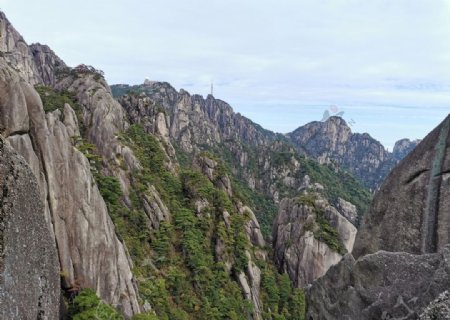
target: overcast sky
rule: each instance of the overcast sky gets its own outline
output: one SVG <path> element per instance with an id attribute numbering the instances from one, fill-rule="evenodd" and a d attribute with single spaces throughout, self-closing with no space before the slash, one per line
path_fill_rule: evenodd
<path id="1" fill-rule="evenodd" d="M 344 111 L 343 118 L 352 124 L 353 132 L 367 132 L 391 149 L 395 141 L 403 137 L 421 138 L 443 120 L 450 111 L 450 0 L 295 0 L 290 1 L 240 0 L 177 0 L 120 0 L 60 1 L 0 0 L 0 7 L 28 43 L 37 42 L 48 44 L 67 64 L 74 66 L 80 63 L 90 64 L 105 71 L 108 83 L 142 83 L 145 78 L 169 82 L 178 89 L 183 88 L 192 93 L 208 94 L 213 80 L 215 97 L 229 102 L 235 110 L 269 129 L 284 133 L 313 120 L 321 120 L 325 109 Z"/>

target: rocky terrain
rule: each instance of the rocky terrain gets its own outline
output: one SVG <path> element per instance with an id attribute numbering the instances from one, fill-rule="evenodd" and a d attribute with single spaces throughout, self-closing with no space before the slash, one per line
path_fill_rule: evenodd
<path id="1" fill-rule="evenodd" d="M 392 154 L 395 160 L 399 161 L 406 157 L 420 142 L 422 140 L 415 140 L 403 139 L 396 142 L 393 149 Z"/>
<path id="2" fill-rule="evenodd" d="M 448 147 L 450 140 L 450 116 L 444 121 L 423 140 L 395 169 L 387 178 L 380 191 L 376 194 L 366 217 L 360 229 L 354 252 L 355 257 L 380 250 L 395 251 L 403 251 L 417 254 L 435 252 L 449 244 L 449 218 L 448 211 L 450 207 L 449 198 L 450 157 Z"/>
<path id="3" fill-rule="evenodd" d="M 352 319 L 409 316 L 424 312 L 424 317 L 437 308 L 444 310 L 439 295 L 447 284 L 447 231 L 448 119 L 416 147 L 385 181 L 370 207 L 368 216 L 363 217 L 372 195 L 346 169 L 374 190 L 395 163 L 412 149 L 417 142 L 400 141 L 391 155 L 367 134 L 353 134 L 342 119 L 334 117 L 323 123 L 312 123 L 286 136 L 268 131 L 237 113 L 225 101 L 175 90 L 169 83 L 148 81 L 138 86 L 118 85 L 110 88 L 100 71 L 90 66 L 68 67 L 49 47 L 39 44 L 29 45 L 0 12 L 0 181 L 3 189 L 0 218 L 0 308 L 5 318 L 68 319 L 305 319 L 305 289 L 308 285 L 308 313 L 312 319 L 333 319 L 345 315 Z M 388 284 L 393 294 L 384 292 L 380 282 Z M 431 280 L 430 290 L 418 293 Z M 389 253 L 378 250 L 403 251 L 408 253 Z M 356 234 L 362 220 L 361 233 Z"/>
<path id="4" fill-rule="evenodd" d="M 45 221 L 44 205 L 41 199 L 37 181 L 30 168 L 22 158 L 4 141 L 0 139 L 0 184 L 2 192 L 0 200 L 0 319 L 57 319 L 59 312 L 59 265 L 55 242 Z"/>
<path id="5" fill-rule="evenodd" d="M 274 223 L 273 237 L 274 245 L 275 261 L 284 271 L 288 273 L 295 286 L 304 287 L 325 274 L 328 269 L 339 262 L 344 254 L 352 251 L 357 231 L 356 227 L 341 214 L 337 209 L 330 205 L 319 193 L 309 191 L 309 193 L 304 193 L 293 199 L 283 199 L 279 207 L 279 212 Z"/>
<path id="6" fill-rule="evenodd" d="M 58 257 L 45 254 L 35 265 L 46 263 L 50 285 L 42 281 L 23 303 L 39 303 L 35 309 L 14 311 L 8 294 L 16 295 L 7 281 L 0 305 L 8 312 L 38 314 L 37 318 L 80 317 L 89 318 L 101 316 L 130 318 L 142 312 L 151 320 L 155 317 L 192 319 L 203 318 L 212 313 L 220 313 L 232 318 L 263 319 L 282 312 L 286 314 L 304 312 L 303 292 L 294 289 L 276 270 L 268 258 L 260 226 L 253 211 L 245 202 L 247 198 L 233 186 L 231 173 L 222 160 L 206 153 L 195 152 L 190 134 L 199 140 L 198 144 L 216 144 L 210 136 L 225 136 L 262 145 L 275 136 L 233 112 L 225 103 L 214 100 L 207 112 L 185 109 L 187 105 L 198 100 L 182 92 L 177 94 L 179 111 L 167 102 L 166 107 L 146 116 L 150 123 L 157 123 L 152 132 L 139 115 L 114 100 L 101 72 L 89 66 L 68 67 L 48 47 L 37 44 L 28 46 L 2 14 L 1 19 L 2 50 L 0 82 L 1 134 L 29 165 L 39 188 L 29 194 L 42 202 L 40 225 L 29 226 L 40 229 L 34 233 L 45 233 L 50 240 L 41 244 L 49 250 L 56 250 Z M 23 269 L 14 269 L 13 278 L 22 281 L 17 288 L 33 283 L 22 275 Z M 280 290 L 281 285 L 286 295 L 278 300 L 270 298 L 269 290 Z M 211 126 L 202 132 L 194 131 L 197 125 L 212 122 Z M 19 265 L 24 262 L 28 250 L 23 250 L 22 255 L 14 257 Z M 294 307 L 288 306 L 287 299 L 296 299 L 301 303 Z M 173 110 L 178 115 L 171 123 L 166 115 Z M 177 158 L 183 156 L 190 161 L 182 167 Z M 6 252 L 5 265 L 10 266 L 10 254 Z M 222 131 L 215 131 L 223 121 L 227 123 Z M 185 130 L 186 122 L 191 122 L 190 131 Z M 9 269 L 2 269 L 2 276 L 6 276 Z M 61 310 L 59 303 L 60 289 L 62 294 Z M 173 142 L 180 151 L 176 156 Z M 42 293 L 52 293 L 43 300 Z M 27 192 L 25 187 L 16 193 Z"/>
<path id="7" fill-rule="evenodd" d="M 353 133 L 345 120 L 337 116 L 333 116 L 322 122 L 312 122 L 301 127 L 286 135 L 296 147 L 299 152 L 302 152 L 316 159 L 321 163 L 336 163 L 349 171 L 363 183 L 367 187 L 374 191 L 380 186 L 384 179 L 394 166 L 410 152 L 417 145 L 419 141 L 412 141 L 405 139 L 398 141 L 395 145 L 393 152 L 391 153 L 379 142 L 366 133 Z"/>
<path id="8" fill-rule="evenodd" d="M 445 314 L 446 306 L 440 297 L 449 287 L 449 228 L 448 219 L 450 215 L 448 197 L 450 122 L 449 116 L 419 144 L 390 174 L 373 200 L 357 235 L 352 255 L 348 254 L 322 278 L 314 282 L 308 293 L 308 319 L 417 319 L 421 313 L 423 318 L 446 319 L 449 315 Z"/>

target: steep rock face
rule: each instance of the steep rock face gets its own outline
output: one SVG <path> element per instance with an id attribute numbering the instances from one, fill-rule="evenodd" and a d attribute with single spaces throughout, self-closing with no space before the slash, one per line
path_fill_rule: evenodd
<path id="1" fill-rule="evenodd" d="M 0 54 L 10 65 L 17 69 L 21 77 L 27 82 L 33 85 L 42 81 L 39 75 L 39 73 L 33 59 L 33 56 L 30 49 L 22 37 L 15 29 L 8 20 L 3 12 L 0 11 Z"/>
<path id="2" fill-rule="evenodd" d="M 230 139 L 244 142 L 255 146 L 266 145 L 276 138 L 276 134 L 263 129 L 248 119 L 234 112 L 230 106 L 225 102 L 217 99 L 210 95 L 205 99 L 199 95 L 190 95 L 187 91 L 181 90 L 178 92 L 171 86 L 167 83 L 155 82 L 151 82 L 138 88 L 140 91 L 144 91 L 149 97 L 154 105 L 162 107 L 168 111 L 166 121 L 169 128 L 169 135 L 179 143 L 185 152 L 192 152 L 201 144 L 212 146 Z M 118 101 L 123 105 L 125 109 L 130 110 L 129 106 L 134 107 L 135 103 L 127 96 Z M 140 108 L 140 116 L 142 117 L 144 109 Z"/>
<path id="3" fill-rule="evenodd" d="M 48 224 L 45 223 L 44 208 L 36 179 L 25 161 L 2 139 L 0 143 L 0 187 L 3 191 L 0 197 L 0 319 L 47 319 L 55 320 L 59 318 L 59 263 L 54 239 L 49 231 Z"/>
<path id="4" fill-rule="evenodd" d="M 38 43 L 32 44 L 29 47 L 31 51 L 36 68 L 41 80 L 45 85 L 53 87 L 57 81 L 56 74 L 61 70 L 67 68 L 66 64 L 46 45 L 42 45 Z"/>
<path id="5" fill-rule="evenodd" d="M 274 222 L 273 231 L 273 236 L 275 259 L 276 263 L 282 270 L 287 272 L 295 285 L 299 287 L 303 287 L 319 277 L 323 276 L 330 267 L 338 263 L 342 257 L 342 252 L 337 252 L 336 247 L 332 247 L 317 236 L 319 232 L 317 223 L 322 224 L 321 219 L 326 219 L 331 227 L 336 230 L 335 241 L 341 241 L 347 251 L 351 252 L 356 234 L 356 228 L 335 209 L 322 199 L 309 199 L 312 195 L 302 195 L 297 199 L 283 199 L 280 204 L 279 208 L 279 212 Z"/>
<path id="6" fill-rule="evenodd" d="M 300 152 L 303 152 L 315 158 L 321 163 L 335 162 L 347 169 L 363 182 L 369 188 L 374 189 L 379 185 L 390 170 L 396 163 L 389 152 L 384 148 L 382 144 L 371 137 L 367 134 L 352 133 L 350 128 L 342 118 L 338 117 L 330 117 L 326 122 L 313 122 L 299 128 L 287 135 Z"/>
<path id="7" fill-rule="evenodd" d="M 365 217 L 361 228 L 358 234 L 354 253 L 356 257 L 381 250 L 392 251 L 404 251 L 414 253 L 420 253 L 435 252 L 449 243 L 450 209 L 450 147 L 450 115 L 434 130 L 392 171 L 375 197 Z"/>
<path id="8" fill-rule="evenodd" d="M 46 202 L 46 221 L 52 228 L 56 240 L 65 288 L 93 287 L 105 302 L 118 306 L 128 317 L 140 311 L 130 265 L 123 245 L 117 238 L 105 204 L 92 177 L 88 160 L 72 144 L 72 137 L 79 132 L 74 111 L 66 104 L 63 113 L 57 111 L 45 115 L 39 95 L 30 85 L 20 80 L 17 74 L 7 66 L 5 62 L 0 60 L 2 75 L 0 79 L 0 88 L 7 88 L 1 94 L 1 119 L 9 119 L 9 122 L 3 124 L 3 133 L 11 144 L 29 163 L 40 183 L 42 199 Z M 12 111 L 15 117 L 8 116 Z"/>
<path id="9" fill-rule="evenodd" d="M 419 144 L 421 140 L 417 140 L 401 139 L 395 143 L 394 148 L 392 154 L 395 160 L 399 161 L 403 159 L 405 157 Z"/>
<path id="10" fill-rule="evenodd" d="M 440 253 L 417 255 L 405 253 L 395 253 L 380 251 L 374 254 L 367 255 L 355 261 L 349 253 L 338 265 L 332 267 L 324 277 L 318 279 L 308 291 L 307 297 L 308 303 L 308 312 L 307 319 L 313 320 L 320 319 L 346 319 L 350 320 L 381 319 L 417 319 L 422 310 L 450 286 L 450 247 L 445 247 Z"/>
<path id="11" fill-rule="evenodd" d="M 66 64 L 47 46 L 38 43 L 28 46 L 24 39 L 8 20 L 3 12 L 0 11 L 0 55 L 7 61 L 9 65 L 15 69 L 23 80 L 32 85 L 43 84 L 50 86 L 54 86 L 56 82 L 56 76 L 57 72 L 67 68 Z"/>

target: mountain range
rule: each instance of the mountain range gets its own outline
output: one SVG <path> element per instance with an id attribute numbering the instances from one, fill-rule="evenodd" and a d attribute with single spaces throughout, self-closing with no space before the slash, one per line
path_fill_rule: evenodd
<path id="1" fill-rule="evenodd" d="M 0 219 L 0 312 L 3 319 L 335 319 L 343 315 L 350 319 L 370 319 L 402 314 L 398 307 L 400 297 L 414 316 L 433 307 L 448 282 L 446 263 L 448 166 L 448 118 L 423 141 L 400 140 L 391 153 L 367 134 L 353 133 L 342 118 L 332 117 L 323 122 L 310 123 L 286 135 L 269 131 L 234 111 L 231 106 L 211 95 L 205 97 L 174 89 L 169 83 L 148 81 L 141 85 L 108 85 L 101 71 L 87 65 L 68 67 L 48 46 L 37 44 L 29 45 L 0 12 L 0 178 L 2 189 Z M 392 276 L 401 278 L 403 283 L 389 282 L 395 296 L 386 295 L 380 279 Z M 412 271 L 417 264 L 416 287 L 411 276 L 398 274 L 395 264 Z M 430 291 L 423 288 L 429 279 L 434 281 Z"/>

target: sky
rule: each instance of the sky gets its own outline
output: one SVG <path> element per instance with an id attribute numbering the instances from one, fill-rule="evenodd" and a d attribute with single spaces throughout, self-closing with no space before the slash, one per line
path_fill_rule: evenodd
<path id="1" fill-rule="evenodd" d="M 214 96 L 231 104 L 234 110 L 273 131 L 287 133 L 308 122 L 321 120 L 325 111 L 344 112 L 342 116 L 355 132 L 367 132 L 391 150 L 395 142 L 402 138 L 421 139 L 443 120 L 450 110 L 450 0 L 238 0 L 140 0 L 94 0 L 60 1 L 0 0 L 0 7 L 28 43 L 38 42 L 49 45 L 68 65 L 89 64 L 104 71 L 109 83 L 140 84 L 146 79 L 169 82 L 176 88 L 207 96 L 214 82 Z"/>

